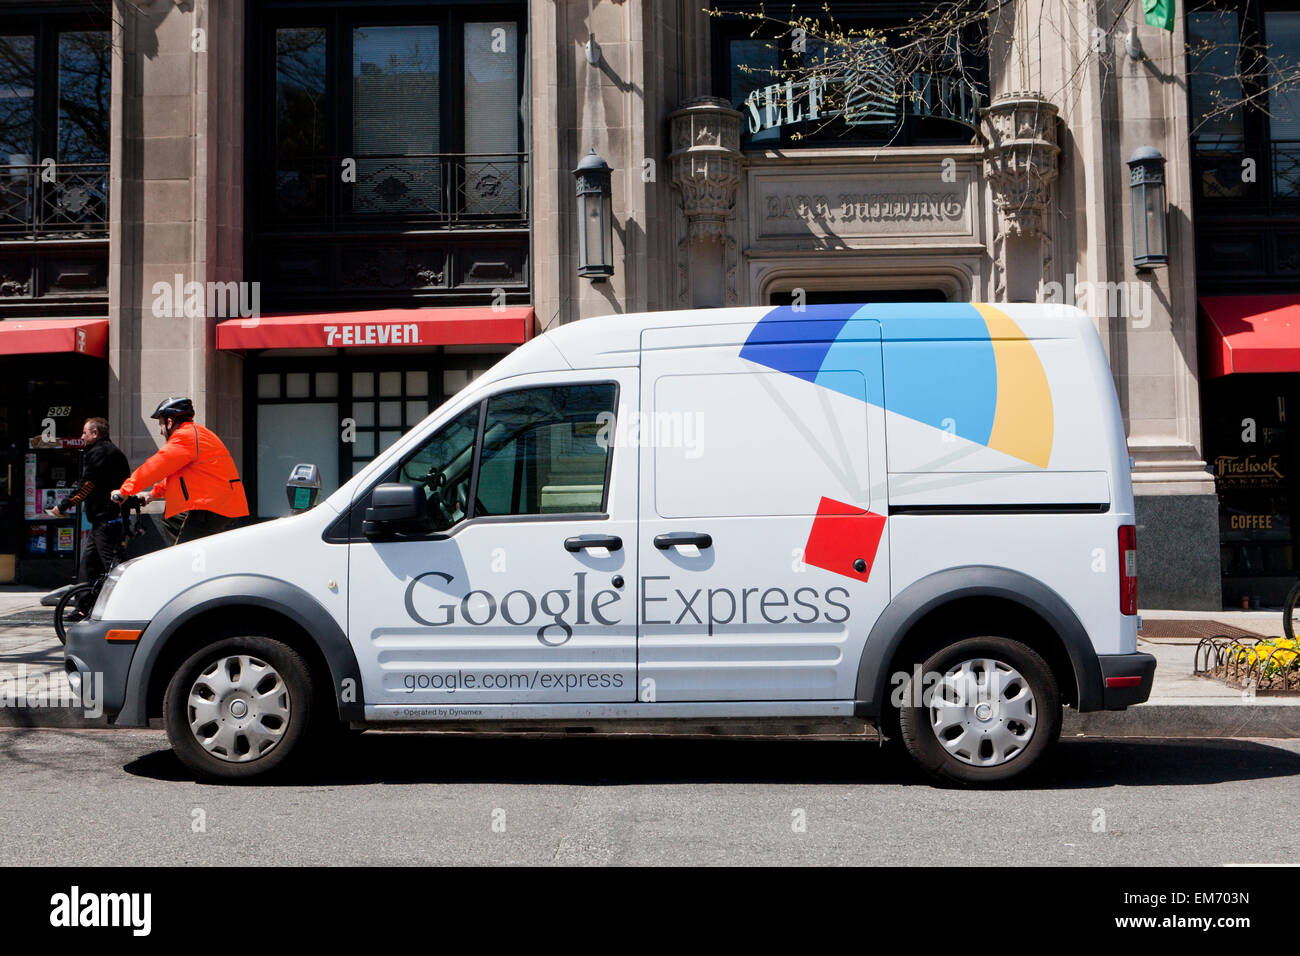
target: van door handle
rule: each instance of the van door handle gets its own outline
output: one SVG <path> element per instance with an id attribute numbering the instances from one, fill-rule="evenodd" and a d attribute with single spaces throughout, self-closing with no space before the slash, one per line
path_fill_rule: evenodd
<path id="1" fill-rule="evenodd" d="M 676 546 L 682 546 L 693 545 L 702 550 L 711 547 L 712 541 L 711 534 L 695 532 L 673 532 L 656 535 L 654 539 L 654 544 L 657 549 L 666 550 Z"/>
<path id="2" fill-rule="evenodd" d="M 612 552 L 621 551 L 623 545 L 621 537 L 612 535 L 591 535 L 587 536 L 574 536 L 565 539 L 564 546 L 567 551 L 575 553 L 584 549 L 599 548 L 604 548 Z"/>

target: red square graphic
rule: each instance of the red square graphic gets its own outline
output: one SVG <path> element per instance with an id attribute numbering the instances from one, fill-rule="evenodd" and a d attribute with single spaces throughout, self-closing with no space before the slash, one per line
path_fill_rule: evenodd
<path id="1" fill-rule="evenodd" d="M 804 562 L 809 565 L 864 581 L 869 579 L 886 519 L 886 517 L 822 496 L 804 551 Z M 854 565 L 860 559 L 866 566 L 860 571 L 855 569 Z"/>

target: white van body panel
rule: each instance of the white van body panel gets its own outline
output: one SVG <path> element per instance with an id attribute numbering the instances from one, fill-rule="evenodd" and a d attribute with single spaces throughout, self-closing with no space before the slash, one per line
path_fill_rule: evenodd
<path id="1" fill-rule="evenodd" d="M 166 604 L 196 585 L 234 575 L 257 575 L 280 581 L 312 596 L 345 631 L 347 620 L 348 551 L 345 545 L 329 544 L 321 540 L 325 530 L 339 515 L 335 507 L 326 502 L 307 512 L 236 529 L 137 557 L 120 566 L 122 577 L 97 612 L 109 620 L 142 621 L 152 620 Z"/>
<path id="2" fill-rule="evenodd" d="M 1118 614 L 1118 527 L 1133 520 L 1115 515 L 1065 514 L 999 515 L 898 515 L 891 518 L 891 561 L 896 597 L 908 584 L 948 568 L 971 565 L 1007 568 L 1044 583 L 1065 600 L 1087 632 L 1098 654 L 1133 653 L 1136 649 L 1136 617 Z"/>
<path id="3" fill-rule="evenodd" d="M 888 601 L 889 585 L 888 543 L 885 527 L 884 435 L 881 411 L 866 404 L 867 378 L 880 378 L 879 326 L 865 321 L 832 369 L 820 373 L 837 378 L 838 392 L 796 376 L 758 367 L 739 354 L 751 327 L 730 323 L 685 330 L 648 330 L 643 334 L 642 421 L 657 430 L 652 445 L 641 444 L 640 562 L 643 588 L 639 646 L 639 679 L 653 688 L 657 701 L 853 699 L 857 666 L 870 625 Z M 834 571 L 804 553 L 815 522 L 865 526 L 861 546 Z M 657 535 L 704 531 L 712 537 L 711 548 L 657 548 Z M 691 343 L 673 348 L 658 347 L 678 338 Z M 850 567 L 853 559 L 864 560 L 863 573 Z"/>

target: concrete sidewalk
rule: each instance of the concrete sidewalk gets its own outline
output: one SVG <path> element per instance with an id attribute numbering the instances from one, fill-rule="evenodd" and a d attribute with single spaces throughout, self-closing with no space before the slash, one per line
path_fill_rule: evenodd
<path id="1" fill-rule="evenodd" d="M 1220 737 L 1300 738 L 1300 695 L 1286 697 L 1250 696 L 1217 681 L 1193 675 L 1196 639 L 1181 641 L 1139 642 L 1139 650 L 1155 655 L 1158 663 L 1151 700 L 1126 711 L 1081 714 L 1067 708 L 1062 734 L 1067 736 Z M 72 698 L 63 669 L 62 649 L 53 630 L 53 609 L 38 604 L 45 591 L 17 586 L 0 586 L 0 695 L 13 692 L 15 685 L 43 687 L 50 702 L 68 702 Z M 0 708 L 0 726 L 61 727 L 105 727 L 103 718 L 87 719 L 79 707 L 64 703 L 60 706 L 15 707 L 6 701 Z M 1141 612 L 1144 620 L 1171 619 L 1210 620 L 1268 636 L 1282 635 L 1281 612 L 1257 611 L 1194 612 L 1149 610 Z"/>
<path id="2" fill-rule="evenodd" d="M 108 722 L 102 717 L 89 717 L 76 701 L 64 672 L 63 649 L 53 627 L 53 608 L 40 606 L 40 599 L 48 590 L 16 585 L 0 585 L 0 726 L 37 727 L 104 727 Z M 22 695 L 25 700 L 14 702 L 13 695 Z"/>
<path id="3" fill-rule="evenodd" d="M 1250 696 L 1219 681 L 1194 675 L 1197 639 L 1146 641 L 1139 638 L 1138 650 L 1156 656 L 1157 666 L 1151 699 L 1125 711 L 1081 714 L 1067 709 L 1062 735 L 1108 736 L 1270 737 L 1300 738 L 1300 696 Z M 1183 611 L 1148 609 L 1139 611 L 1143 621 L 1168 620 L 1212 621 L 1268 637 L 1283 636 L 1281 611 Z"/>

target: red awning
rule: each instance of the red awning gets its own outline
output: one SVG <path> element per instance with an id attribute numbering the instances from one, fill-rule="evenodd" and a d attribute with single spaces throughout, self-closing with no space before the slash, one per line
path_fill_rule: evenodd
<path id="1" fill-rule="evenodd" d="M 102 358 L 108 357 L 108 319 L 72 318 L 68 319 L 41 319 L 0 321 L 0 355 L 20 355 L 50 353 L 79 353 Z"/>
<path id="2" fill-rule="evenodd" d="M 1204 324 L 1203 350 L 1206 373 L 1211 377 L 1250 372 L 1300 372 L 1300 295 L 1241 296 L 1204 297 L 1199 300 Z"/>
<path id="3" fill-rule="evenodd" d="M 495 309 L 487 307 L 396 309 L 231 319 L 216 326 L 216 345 L 219 350 L 406 347 L 413 346 L 522 344 L 531 337 L 533 329 L 533 308 L 524 306 Z"/>

